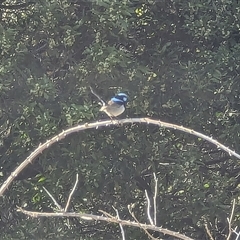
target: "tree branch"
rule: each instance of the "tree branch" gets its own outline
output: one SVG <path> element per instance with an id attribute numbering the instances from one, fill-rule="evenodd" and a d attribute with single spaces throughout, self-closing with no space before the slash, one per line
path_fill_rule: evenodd
<path id="1" fill-rule="evenodd" d="M 30 163 L 32 163 L 35 158 L 46 149 L 55 143 L 63 139 L 67 136 L 73 133 L 93 128 L 97 129 L 104 126 L 111 126 L 115 125 L 120 126 L 124 124 L 140 123 L 158 125 L 156 126 L 168 128 L 181 131 L 201 138 L 215 145 L 219 148 L 226 152 L 231 156 L 234 156 L 240 159 L 240 155 L 235 152 L 212 138 L 191 129 L 181 126 L 161 121 L 148 118 L 127 118 L 129 119 L 113 120 L 107 120 L 99 122 L 87 123 L 70 128 L 55 136 L 48 140 L 44 143 L 39 145 L 39 147 L 32 152 L 10 175 L 7 179 L 2 185 L 0 189 L 0 196 L 2 196 L 6 190 L 13 181 L 18 174 Z"/>
<path id="2" fill-rule="evenodd" d="M 19 211 L 29 216 L 34 217 L 77 217 L 86 220 L 92 220 L 109 222 L 128 226 L 141 228 L 142 229 L 147 229 L 163 233 L 164 234 L 170 235 L 183 240 L 193 240 L 193 239 L 186 236 L 177 232 L 174 232 L 170 230 L 152 225 L 144 224 L 141 223 L 124 220 L 119 219 L 115 217 L 106 217 L 90 214 L 81 213 L 69 212 L 58 212 L 54 213 L 42 212 L 35 212 L 24 210 L 23 208 L 19 207 L 18 206 L 18 211 Z"/>

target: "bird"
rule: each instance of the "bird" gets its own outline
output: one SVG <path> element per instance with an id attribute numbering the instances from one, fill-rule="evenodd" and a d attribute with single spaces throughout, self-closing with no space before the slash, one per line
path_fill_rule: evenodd
<path id="1" fill-rule="evenodd" d="M 99 95 L 95 93 L 91 87 L 90 88 L 91 92 L 100 100 L 102 106 L 99 111 L 105 112 L 108 116 L 112 119 L 120 115 L 124 112 L 129 98 L 127 94 L 123 93 L 119 93 L 117 94 L 113 97 L 106 103 Z"/>

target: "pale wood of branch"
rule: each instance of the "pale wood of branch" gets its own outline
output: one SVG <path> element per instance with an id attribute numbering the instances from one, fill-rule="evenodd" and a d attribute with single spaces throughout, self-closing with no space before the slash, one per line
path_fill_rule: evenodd
<path id="1" fill-rule="evenodd" d="M 154 225 L 151 214 L 150 211 L 151 213 L 151 202 L 147 192 L 147 190 L 145 190 L 145 194 L 147 201 L 147 211 L 148 219 L 151 225 Z"/>
<path id="2" fill-rule="evenodd" d="M 195 240 L 191 238 L 177 232 L 174 232 L 170 230 L 152 225 L 144 224 L 125 220 L 121 220 L 114 217 L 109 218 L 107 217 L 99 216 L 91 214 L 80 213 L 70 212 L 58 212 L 54 213 L 40 212 L 36 212 L 24 210 L 24 209 L 19 207 L 18 210 L 27 215 L 33 217 L 77 217 L 86 220 L 92 220 L 109 222 L 134 227 L 151 230 L 163 233 L 164 234 L 170 235 L 183 240 Z"/>
<path id="3" fill-rule="evenodd" d="M 119 224 L 121 231 L 122 236 L 122 240 L 125 240 L 125 233 L 123 227 L 121 223 L 119 223 Z M 118 221 L 119 219 L 120 221 L 120 218 L 118 210 L 113 206 L 112 206 L 116 213 Z"/>
<path id="4" fill-rule="evenodd" d="M 47 193 L 54 203 L 58 210 L 58 211 L 62 211 L 65 210 L 61 207 L 60 203 L 59 205 L 58 203 L 52 195 L 53 194 L 49 194 L 51 193 L 43 186 L 43 188 L 45 191 Z"/>
<path id="5" fill-rule="evenodd" d="M 129 204 L 128 206 L 128 209 L 130 214 L 137 223 L 140 224 L 140 223 L 136 217 L 135 216 L 134 211 L 133 213 L 132 208 Z M 150 239 L 154 240 L 158 240 L 158 239 L 153 237 L 146 229 L 143 229 L 146 234 L 147 234 Z"/>
<path id="6" fill-rule="evenodd" d="M 158 182 L 158 177 L 157 179 L 156 174 L 155 172 L 153 173 L 155 185 L 154 191 L 154 195 L 153 199 L 154 203 L 154 225 L 157 225 L 157 201 L 156 203 L 157 198 Z"/>
<path id="7" fill-rule="evenodd" d="M 231 225 L 235 209 L 235 206 L 236 202 L 234 198 L 233 200 L 232 209 L 230 217 L 231 218 L 226 220 L 228 220 L 229 227 L 229 231 L 228 236 L 226 240 L 230 240 L 231 235 L 232 233 L 232 229 Z"/>
<path id="8" fill-rule="evenodd" d="M 109 120 L 91 123 L 87 123 L 73 127 L 64 131 L 48 140 L 44 143 L 39 145 L 37 149 L 36 149 L 16 168 L 2 185 L 0 189 L 0 196 L 2 196 L 6 190 L 18 175 L 28 164 L 32 163 L 34 159 L 46 149 L 55 143 L 63 139 L 67 136 L 73 133 L 84 130 L 93 128 L 97 129 L 100 127 L 104 127 L 112 125 L 122 126 L 120 125 L 127 124 L 140 123 L 158 125 L 159 127 L 163 127 L 181 131 L 195 136 L 203 139 L 215 145 L 222 150 L 227 152 L 230 156 L 234 156 L 240 159 L 240 155 L 235 152 L 212 138 L 191 129 L 158 120 L 147 118 L 128 118 L 130 119 L 113 120 Z"/>
<path id="9" fill-rule="evenodd" d="M 69 207 L 70 202 L 74 192 L 75 192 L 78 182 L 78 174 L 76 174 L 76 180 L 73 188 L 69 195 L 66 205 L 64 211 L 67 212 Z"/>

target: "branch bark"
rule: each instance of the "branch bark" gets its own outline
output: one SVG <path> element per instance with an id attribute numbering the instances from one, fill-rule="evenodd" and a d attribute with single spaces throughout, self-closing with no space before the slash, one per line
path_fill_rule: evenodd
<path id="1" fill-rule="evenodd" d="M 128 226 L 141 228 L 146 230 L 146 229 L 160 232 L 164 234 L 170 235 L 183 240 L 195 240 L 177 232 L 174 232 L 170 230 L 152 225 L 144 224 L 136 222 L 124 220 L 114 217 L 106 217 L 90 214 L 81 213 L 69 212 L 65 212 L 57 213 L 59 212 L 54 213 L 40 212 L 35 212 L 24 210 L 24 209 L 19 207 L 18 210 L 19 211 L 29 216 L 34 217 L 77 217 L 86 220 L 92 220 L 109 222 Z"/>
<path id="2" fill-rule="evenodd" d="M 148 118 L 128 118 L 128 119 L 99 121 L 91 123 L 87 123 L 70 128 L 55 136 L 48 140 L 44 143 L 39 145 L 39 147 L 32 152 L 10 175 L 7 179 L 2 185 L 0 189 L 0 196 L 2 196 L 6 190 L 18 175 L 28 164 L 32 163 L 35 158 L 46 149 L 55 143 L 63 139 L 70 134 L 88 129 L 103 127 L 112 126 L 114 125 L 119 126 L 126 124 L 140 123 L 158 125 L 156 126 L 168 128 L 181 131 L 195 136 L 203 139 L 215 145 L 220 149 L 226 152 L 231 156 L 234 156 L 240 159 L 240 155 L 235 152 L 211 137 L 207 136 L 203 134 L 188 128 L 174 124 Z"/>

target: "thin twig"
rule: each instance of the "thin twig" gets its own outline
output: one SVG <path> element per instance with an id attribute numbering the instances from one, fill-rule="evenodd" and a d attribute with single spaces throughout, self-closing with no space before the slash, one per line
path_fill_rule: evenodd
<path id="1" fill-rule="evenodd" d="M 240 232 L 237 232 L 237 227 L 233 230 L 233 234 L 234 232 L 237 236 L 238 237 L 234 240 L 238 240 L 240 236 Z"/>
<path id="2" fill-rule="evenodd" d="M 119 223 L 120 229 L 121 229 L 122 239 L 125 240 L 125 235 L 123 227 L 121 223 Z M 119 216 L 119 213 L 117 209 L 113 206 L 112 206 L 115 211 L 117 215 L 117 219 L 120 220 L 121 220 Z"/>
<path id="3" fill-rule="evenodd" d="M 38 155 L 55 143 L 63 139 L 70 134 L 88 129 L 99 129 L 103 126 L 122 126 L 123 124 L 127 124 L 140 123 L 158 125 L 156 126 L 168 128 L 181 131 L 195 136 L 203 139 L 215 145 L 219 148 L 226 152 L 231 156 L 235 156 L 236 158 L 240 159 L 240 155 L 235 152 L 212 138 L 191 129 L 158 120 L 147 118 L 130 118 L 128 119 L 122 119 L 114 120 L 114 119 L 103 121 L 99 121 L 91 123 L 86 123 L 81 125 L 75 126 L 64 131 L 48 140 L 44 143 L 39 145 L 16 169 L 12 172 L 0 188 L 0 196 L 2 196 L 6 190 L 17 176 L 18 176 L 21 171 L 36 159 Z"/>
<path id="4" fill-rule="evenodd" d="M 156 218 L 157 206 L 156 201 L 157 197 L 158 183 L 158 178 L 157 178 L 155 173 L 153 173 L 155 185 L 154 196 L 153 198 L 154 202 L 154 224 L 157 225 L 157 219 L 156 221 L 157 216 Z"/>
<path id="5" fill-rule="evenodd" d="M 147 212 L 148 218 L 150 222 L 151 225 L 154 225 L 151 215 L 150 211 L 151 209 L 151 204 L 150 199 L 148 195 L 147 190 L 145 190 L 145 194 L 147 201 Z"/>
<path id="6" fill-rule="evenodd" d="M 128 210 L 130 214 L 134 219 L 136 222 L 140 224 L 138 220 L 135 216 L 134 211 L 133 213 L 132 208 L 129 204 L 128 206 Z M 153 237 L 144 227 L 143 229 L 144 231 L 149 237 L 150 238 L 154 240 L 158 240 L 158 239 Z"/>
<path id="7" fill-rule="evenodd" d="M 69 195 L 66 206 L 65 207 L 64 211 L 67 212 L 68 210 L 69 205 L 73 194 L 76 189 L 78 182 L 78 172 L 76 175 L 76 180 L 73 188 Z"/>
<path id="8" fill-rule="evenodd" d="M 207 225 L 207 223 L 204 224 L 204 225 L 206 232 L 210 239 L 210 240 L 214 240 L 214 238 L 213 238 Z"/>
<path id="9" fill-rule="evenodd" d="M 43 186 L 43 188 L 45 191 L 49 196 L 52 200 L 58 209 L 59 211 L 63 211 L 64 209 L 60 206 L 61 205 L 57 203 L 57 202 L 47 189 Z"/>
<path id="10" fill-rule="evenodd" d="M 100 210 L 98 211 L 104 214 L 104 215 L 110 218 L 115 218 L 115 217 L 108 213 L 102 210 Z"/>
<path id="11" fill-rule="evenodd" d="M 236 202 L 234 198 L 233 200 L 232 209 L 230 217 L 230 220 L 228 217 L 227 219 L 229 227 L 229 232 L 228 236 L 226 240 L 230 240 L 231 235 L 232 231 L 232 229 L 231 225 L 234 213 L 235 207 Z"/>

